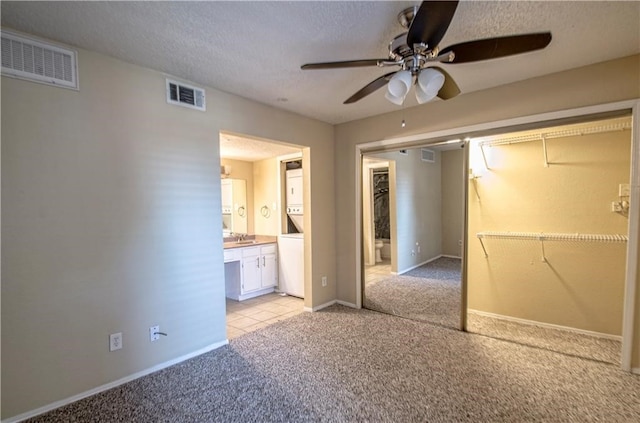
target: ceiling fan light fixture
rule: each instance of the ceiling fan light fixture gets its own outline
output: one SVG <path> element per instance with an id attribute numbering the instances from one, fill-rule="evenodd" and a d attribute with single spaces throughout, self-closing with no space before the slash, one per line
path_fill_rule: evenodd
<path id="1" fill-rule="evenodd" d="M 406 70 L 402 70 L 395 73 L 390 80 L 388 86 L 388 93 L 390 96 L 404 100 L 404 98 L 407 94 L 412 84 L 412 76 L 411 72 Z"/>
<path id="2" fill-rule="evenodd" d="M 405 99 L 406 95 L 399 97 L 392 95 L 388 90 L 385 94 L 385 98 L 392 103 L 397 104 L 395 105 L 401 106 L 403 103 Z"/>
<path id="3" fill-rule="evenodd" d="M 421 85 L 416 84 L 415 91 L 416 98 L 419 104 L 423 104 L 428 102 L 432 100 L 436 96 L 437 92 L 426 92 L 419 86 Z"/>
<path id="4" fill-rule="evenodd" d="M 444 84 L 445 78 L 442 73 L 434 69 L 423 69 L 418 76 L 415 89 L 416 93 L 416 98 L 419 104 L 423 104 L 432 100 L 438 93 Z"/>
<path id="5" fill-rule="evenodd" d="M 417 79 L 419 87 L 426 93 L 432 93 L 437 94 L 444 84 L 445 80 L 444 75 L 440 72 L 434 69 L 429 68 L 421 71 Z"/>

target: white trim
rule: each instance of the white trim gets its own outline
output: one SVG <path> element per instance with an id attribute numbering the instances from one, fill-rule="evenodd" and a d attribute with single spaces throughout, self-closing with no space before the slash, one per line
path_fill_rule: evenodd
<path id="1" fill-rule="evenodd" d="M 628 234 L 624 302 L 623 313 L 621 366 L 624 371 L 631 371 L 634 340 L 634 323 L 636 312 L 636 284 L 638 273 L 638 235 L 640 231 L 640 127 L 640 101 L 636 101 L 632 109 L 631 154 L 630 197 L 630 205 L 628 219 Z M 636 347 L 639 342 L 635 341 Z"/>
<path id="2" fill-rule="evenodd" d="M 361 198 L 362 193 L 360 187 L 362 155 L 364 151 L 404 144 L 421 142 L 421 146 L 426 146 L 438 143 L 438 139 L 444 139 L 448 137 L 456 137 L 464 133 L 471 133 L 500 128 L 508 128 L 517 126 L 571 118 L 625 110 L 631 110 L 634 124 L 632 131 L 632 146 L 637 158 L 640 148 L 640 99 L 634 99 L 616 102 L 543 113 L 443 130 L 356 144 L 355 148 L 356 214 L 355 248 L 356 256 L 356 305 L 362 305 L 362 280 L 361 269 L 362 263 L 361 228 L 362 223 Z M 638 184 L 637 179 L 635 185 L 636 189 L 632 195 L 631 200 L 635 198 L 634 207 L 630 210 L 629 223 L 629 240 L 627 248 L 627 267 L 625 279 L 625 289 L 623 319 L 621 367 L 628 372 L 631 368 L 634 336 L 633 323 L 636 314 L 635 305 L 636 280 L 638 271 L 638 239 L 639 233 L 638 222 L 640 218 Z M 640 163 L 637 159 L 630 164 L 638 179 Z"/>
<path id="3" fill-rule="evenodd" d="M 357 309 L 361 307 L 357 307 L 356 304 L 347 302 L 346 301 L 336 300 L 336 302 L 337 304 L 352 308 Z"/>
<path id="4" fill-rule="evenodd" d="M 436 141 L 429 142 L 430 140 L 451 137 L 456 137 L 463 133 L 471 133 L 494 129 L 514 127 L 521 125 L 543 123 L 546 121 L 551 121 L 583 116 L 594 115 L 601 113 L 631 109 L 638 103 L 638 99 L 605 104 L 569 109 L 526 116 L 460 127 L 413 135 L 380 140 L 358 144 L 356 146 L 357 151 L 367 150 L 417 142 L 424 142 L 423 147 L 440 142 Z"/>
<path id="5" fill-rule="evenodd" d="M 468 312 L 481 316 L 518 323 L 530 326 L 534 326 L 549 329 L 561 330 L 574 333 L 605 339 L 619 341 L 623 340 L 621 336 L 608 334 L 559 325 L 535 321 L 503 315 L 472 309 L 468 309 Z"/>
<path id="6" fill-rule="evenodd" d="M 461 260 L 463 258 L 459 256 L 458 256 L 443 254 L 441 255 L 440 256 L 440 257 L 445 258 L 457 259 Z"/>
<path id="7" fill-rule="evenodd" d="M 362 207 L 362 160 L 363 160 L 361 147 L 357 144 L 355 147 L 355 158 L 356 162 L 355 171 L 355 195 L 356 203 L 355 210 L 356 224 L 355 231 L 356 273 L 356 308 L 362 308 L 362 258 L 363 254 L 362 249 L 362 229 L 363 221 L 362 216 L 363 212 Z"/>
<path id="8" fill-rule="evenodd" d="M 21 414 L 2 420 L 2 423 L 10 423 L 19 422 L 75 402 L 127 383 L 142 377 L 206 353 L 214 350 L 228 344 L 228 339 L 212 344 L 190 353 L 162 363 L 109 383 L 102 385 L 72 396 Z"/>
<path id="9" fill-rule="evenodd" d="M 326 303 L 316 306 L 312 308 L 308 307 L 304 307 L 304 309 L 303 310 L 307 312 L 315 312 L 323 309 L 333 305 L 337 303 L 337 300 L 333 300 Z"/>
<path id="10" fill-rule="evenodd" d="M 442 255 L 439 255 L 434 257 L 415 265 L 409 268 L 403 270 L 396 273 L 397 275 L 401 275 L 419 267 L 434 261 L 442 257 Z"/>
<path id="11" fill-rule="evenodd" d="M 258 290 L 249 292 L 247 293 L 238 295 L 237 298 L 230 298 L 233 300 L 239 301 L 239 302 L 250 299 L 260 296 L 275 292 L 275 287 L 269 287 L 267 288 L 262 288 Z"/>

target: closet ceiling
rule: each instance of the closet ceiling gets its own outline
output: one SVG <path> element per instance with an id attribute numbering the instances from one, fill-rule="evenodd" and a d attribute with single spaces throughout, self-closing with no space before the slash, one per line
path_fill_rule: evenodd
<path id="1" fill-rule="evenodd" d="M 334 124 L 398 110 L 398 106 L 389 103 L 381 90 L 354 104 L 344 105 L 343 101 L 366 84 L 384 74 L 385 70 L 377 67 L 334 70 L 302 71 L 300 65 L 313 62 L 386 57 L 388 43 L 403 31 L 395 18 L 400 11 L 419 2 L 396 1 L 292 2 L 22 2 L 2 1 L 2 25 L 66 44 L 102 53 L 132 63 L 160 71 L 197 84 L 218 89 L 279 108 Z M 479 1 L 462 1 L 440 46 L 445 46 L 465 41 L 503 35 L 550 31 L 554 38 L 546 49 L 526 54 L 476 63 L 452 65 L 446 67 L 461 88 L 463 94 L 572 68 L 640 53 L 640 1 L 579 2 Z M 405 108 L 416 105 L 416 100 L 409 95 Z"/>

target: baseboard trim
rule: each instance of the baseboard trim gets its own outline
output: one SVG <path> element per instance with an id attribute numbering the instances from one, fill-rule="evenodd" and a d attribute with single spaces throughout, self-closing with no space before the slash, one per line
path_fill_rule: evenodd
<path id="1" fill-rule="evenodd" d="M 446 258 L 457 259 L 461 260 L 463 258 L 459 256 L 458 256 L 443 254 L 439 257 Z"/>
<path id="2" fill-rule="evenodd" d="M 312 308 L 308 307 L 304 307 L 304 311 L 309 312 L 315 312 L 331 306 L 337 303 L 337 300 L 333 300 L 326 303 L 316 306 Z"/>
<path id="3" fill-rule="evenodd" d="M 356 309 L 358 309 L 357 305 L 353 303 L 351 303 L 344 301 L 340 300 L 336 300 L 336 303 L 344 306 Z"/>
<path id="4" fill-rule="evenodd" d="M 614 335 L 592 331 L 547 323 L 518 318 L 510 316 L 503 315 L 472 309 L 468 309 L 468 313 L 473 313 L 481 316 L 519 323 L 527 325 L 540 327 L 544 328 L 561 330 L 584 335 L 605 339 L 619 341 L 623 340 L 621 336 Z"/>
<path id="5" fill-rule="evenodd" d="M 442 257 L 444 257 L 443 255 L 439 255 L 437 256 L 436 256 L 411 267 L 396 273 L 397 275 L 401 275 L 419 267 L 434 261 Z"/>
<path id="6" fill-rule="evenodd" d="M 127 383 L 139 378 L 150 374 L 190 359 L 214 350 L 228 344 L 228 339 L 224 339 L 226 340 L 215 343 L 193 352 L 162 363 L 112 382 L 97 387 L 75 395 L 18 415 L 1 421 L 3 423 L 14 423 L 23 421 L 91 396 Z"/>

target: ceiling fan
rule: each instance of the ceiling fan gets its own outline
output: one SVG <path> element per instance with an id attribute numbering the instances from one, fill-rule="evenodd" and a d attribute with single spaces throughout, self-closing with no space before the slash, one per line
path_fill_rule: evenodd
<path id="1" fill-rule="evenodd" d="M 415 79 L 416 98 L 421 105 L 437 96 L 444 100 L 457 96 L 461 91 L 451 76 L 443 69 L 432 64 L 436 63 L 449 64 L 466 63 L 496 58 L 543 49 L 550 43 L 552 37 L 550 32 L 533 33 L 490 38 L 464 42 L 440 49 L 438 45 L 444 36 L 456 11 L 458 1 L 423 1 L 420 6 L 413 6 L 402 11 L 398 16 L 399 23 L 408 31 L 394 38 L 389 45 L 389 57 L 385 59 L 370 59 L 304 64 L 301 70 L 343 68 L 373 66 L 383 67 L 396 66 L 402 68 L 386 74 L 369 83 L 346 100 L 344 104 L 354 103 L 388 84 L 386 99 L 401 106 Z"/>

